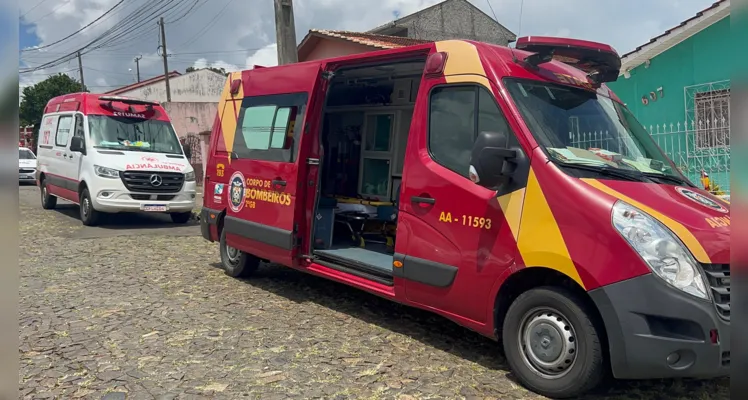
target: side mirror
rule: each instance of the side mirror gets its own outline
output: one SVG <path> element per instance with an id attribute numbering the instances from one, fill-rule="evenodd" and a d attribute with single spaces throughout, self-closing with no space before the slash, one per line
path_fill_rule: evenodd
<path id="1" fill-rule="evenodd" d="M 79 136 L 75 136 L 71 138 L 70 150 L 74 152 L 78 152 L 85 155 L 86 154 L 85 143 L 83 137 Z"/>
<path id="2" fill-rule="evenodd" d="M 516 158 L 516 150 L 508 149 L 508 138 L 506 133 L 498 132 L 484 132 L 479 134 L 473 147 L 471 158 L 469 176 L 472 181 L 481 186 L 494 190 L 511 180 L 512 170 L 505 167 L 512 159 Z"/>

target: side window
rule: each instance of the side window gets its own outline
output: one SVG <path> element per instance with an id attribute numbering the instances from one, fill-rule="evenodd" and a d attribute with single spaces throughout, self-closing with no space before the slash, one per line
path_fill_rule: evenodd
<path id="1" fill-rule="evenodd" d="M 307 97 L 306 93 L 297 94 L 248 97 L 243 100 L 233 144 L 233 151 L 239 159 L 248 159 L 283 162 L 295 162 L 296 146 L 300 138 L 300 129 L 304 114 Z M 219 138 L 220 142 L 224 138 Z"/>
<path id="2" fill-rule="evenodd" d="M 58 121 L 56 134 L 55 137 L 55 145 L 61 147 L 67 147 L 73 123 L 73 116 L 61 116 Z"/>
<path id="3" fill-rule="evenodd" d="M 484 131 L 502 131 L 508 133 L 512 141 L 516 141 L 503 114 L 497 105 L 492 94 L 485 88 L 473 84 L 463 86 L 444 86 L 435 88 L 430 96 L 429 131 L 429 150 L 433 159 L 443 166 L 463 176 L 468 177 L 470 159 L 474 142 L 479 132 Z"/>

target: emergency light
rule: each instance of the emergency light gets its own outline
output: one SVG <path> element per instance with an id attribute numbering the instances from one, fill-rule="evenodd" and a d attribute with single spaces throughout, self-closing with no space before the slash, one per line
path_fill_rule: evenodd
<path id="1" fill-rule="evenodd" d="M 531 66 L 536 67 L 541 64 L 556 60 L 564 63 L 586 72 L 591 83 L 598 86 L 603 83 L 616 81 L 621 70 L 621 60 L 619 55 L 611 46 L 601 43 L 574 39 L 536 36 L 528 36 L 517 39 L 515 48 L 534 53 L 522 60 Z"/>

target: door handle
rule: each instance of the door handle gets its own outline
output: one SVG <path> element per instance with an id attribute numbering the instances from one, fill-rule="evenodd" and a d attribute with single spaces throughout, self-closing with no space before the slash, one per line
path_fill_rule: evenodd
<path id="1" fill-rule="evenodd" d="M 271 182 L 273 186 L 281 186 L 285 187 L 287 184 L 287 182 L 283 180 L 274 180 Z"/>
<path id="2" fill-rule="evenodd" d="M 428 204 L 432 205 L 435 204 L 435 199 L 430 197 L 426 197 L 412 196 L 411 201 L 415 203 Z"/>

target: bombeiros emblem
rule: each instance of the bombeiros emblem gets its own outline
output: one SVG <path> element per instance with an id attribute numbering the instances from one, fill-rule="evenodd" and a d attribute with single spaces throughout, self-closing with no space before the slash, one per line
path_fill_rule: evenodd
<path id="1" fill-rule="evenodd" d="M 728 209 L 716 201 L 693 190 L 687 188 L 681 187 L 676 187 L 676 191 L 682 195 L 690 200 L 700 204 L 704 206 L 726 214 L 730 212 Z"/>
<path id="2" fill-rule="evenodd" d="M 244 205 L 245 193 L 245 181 L 244 177 L 242 173 L 236 170 L 229 180 L 229 205 L 232 211 L 237 212 L 241 211 Z"/>

